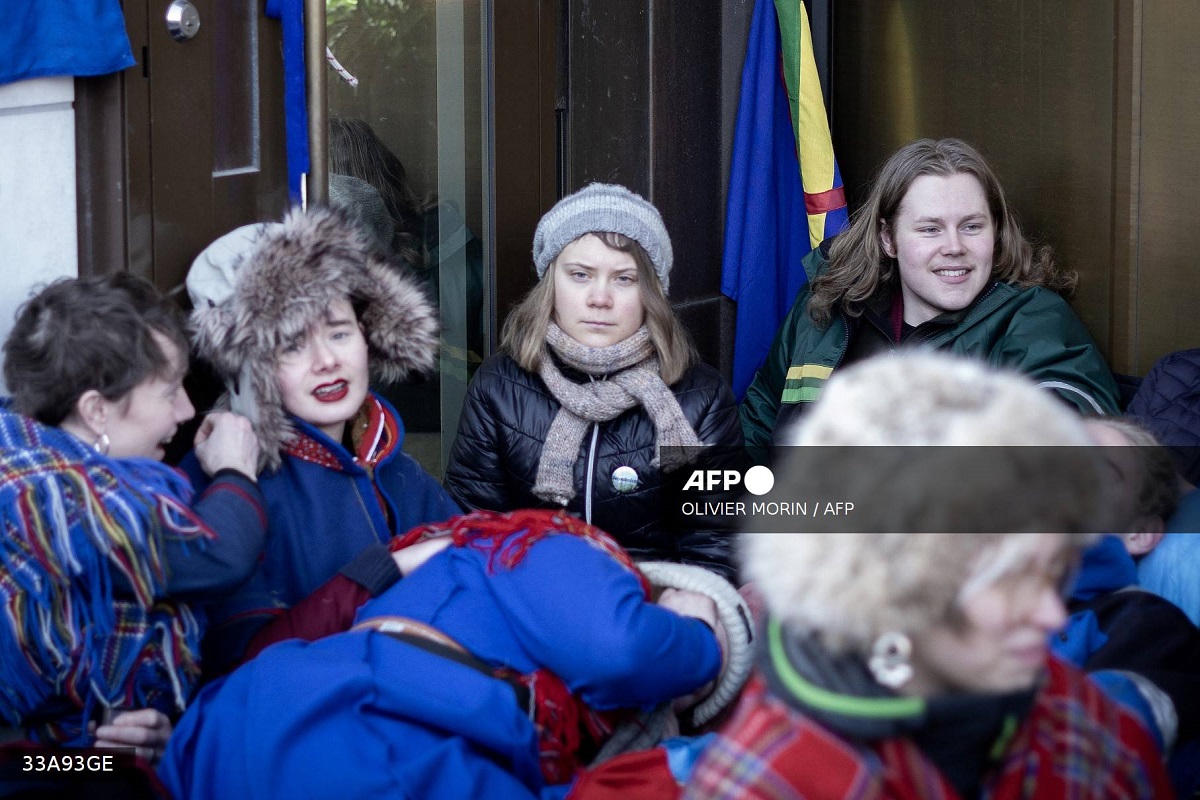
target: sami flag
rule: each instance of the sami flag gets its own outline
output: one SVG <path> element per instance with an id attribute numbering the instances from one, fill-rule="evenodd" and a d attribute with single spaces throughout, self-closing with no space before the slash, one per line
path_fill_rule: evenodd
<path id="1" fill-rule="evenodd" d="M 732 390 L 740 400 L 767 353 L 770 343 L 806 279 L 800 260 L 825 238 L 840 233 L 847 223 L 847 212 L 841 176 L 837 167 L 812 47 L 808 19 L 802 0 L 756 0 L 744 66 L 728 191 L 721 291 L 737 303 Z"/>

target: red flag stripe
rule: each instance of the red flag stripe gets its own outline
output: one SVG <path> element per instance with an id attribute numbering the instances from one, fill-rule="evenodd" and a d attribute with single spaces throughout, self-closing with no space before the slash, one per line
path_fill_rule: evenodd
<path id="1" fill-rule="evenodd" d="M 824 192 L 816 193 L 804 193 L 806 212 L 810 215 L 826 213 L 846 206 L 844 187 L 835 187 Z"/>

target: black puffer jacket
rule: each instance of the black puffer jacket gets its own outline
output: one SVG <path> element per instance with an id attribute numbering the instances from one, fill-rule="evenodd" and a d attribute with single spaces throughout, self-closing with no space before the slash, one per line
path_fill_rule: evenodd
<path id="1" fill-rule="evenodd" d="M 698 363 L 672 389 L 685 416 L 705 444 L 716 445 L 699 462 L 665 475 L 650 465 L 655 455 L 655 427 L 644 409 L 634 407 L 610 422 L 588 427 L 574 470 L 575 495 L 567 509 L 613 535 L 635 558 L 701 564 L 732 578 L 732 530 L 723 518 L 685 512 L 685 502 L 696 504 L 694 509 L 703 512 L 707 504 L 736 498 L 723 493 L 681 489 L 693 469 L 743 469 L 743 440 L 735 401 L 723 378 L 709 366 Z M 506 510 L 555 507 L 533 494 L 538 464 L 549 428 L 560 406 L 539 376 L 527 372 L 506 355 L 498 354 L 483 363 L 470 383 L 444 482 L 445 488 L 464 509 Z M 622 494 L 613 485 L 613 472 L 624 465 L 637 471 L 638 487 Z M 565 377 L 583 382 L 586 376 L 563 367 Z"/>

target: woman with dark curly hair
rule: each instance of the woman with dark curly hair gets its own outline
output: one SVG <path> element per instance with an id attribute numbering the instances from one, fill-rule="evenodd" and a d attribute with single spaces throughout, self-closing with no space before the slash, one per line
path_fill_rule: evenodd
<path id="1" fill-rule="evenodd" d="M 263 500 L 255 479 L 258 448 L 248 420 L 223 411 L 208 415 L 195 437 L 198 468 L 207 486 L 198 496 L 179 473 L 161 463 L 166 443 L 195 412 L 181 383 L 188 364 L 188 343 L 181 318 L 152 285 L 125 272 L 107 276 L 61 280 L 44 288 L 22 306 L 4 348 L 4 377 L 13 397 L 0 405 L 0 650 L 0 741 L 14 738 L 61 744 L 133 746 L 153 761 L 171 731 L 169 716 L 181 713 L 198 676 L 200 621 L 180 599 L 193 602 L 230 592 L 251 575 L 263 550 L 266 528 Z"/>

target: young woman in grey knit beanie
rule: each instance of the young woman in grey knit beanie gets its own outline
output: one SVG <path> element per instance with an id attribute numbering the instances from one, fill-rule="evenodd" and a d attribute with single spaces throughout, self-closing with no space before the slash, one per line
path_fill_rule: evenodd
<path id="1" fill-rule="evenodd" d="M 608 531 L 637 558 L 692 562 L 731 575 L 729 538 L 717 519 L 682 515 L 683 500 L 713 501 L 694 491 L 685 498 L 678 493 L 699 458 L 708 469 L 740 467 L 742 435 L 732 394 L 717 371 L 699 361 L 667 298 L 674 251 L 658 209 L 621 185 L 592 184 L 558 202 L 539 222 L 533 244 L 533 259 L 540 281 L 508 317 L 499 353 L 481 366 L 470 385 L 446 474 L 445 488 L 464 509 L 510 510 L 527 507 L 561 507 Z"/>

